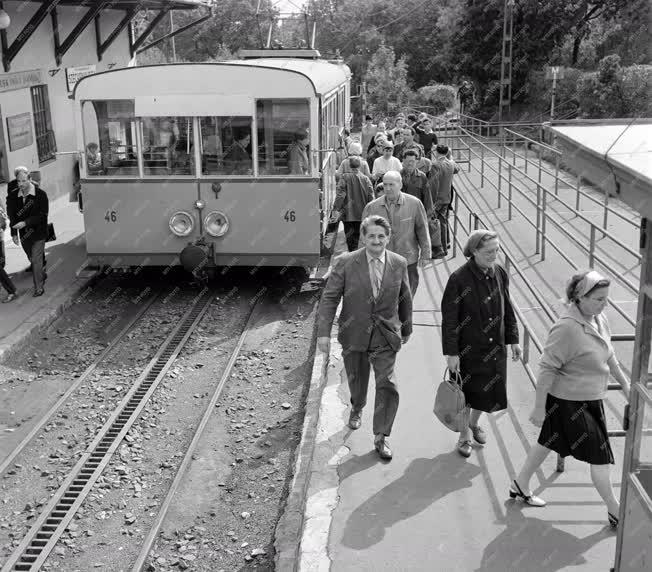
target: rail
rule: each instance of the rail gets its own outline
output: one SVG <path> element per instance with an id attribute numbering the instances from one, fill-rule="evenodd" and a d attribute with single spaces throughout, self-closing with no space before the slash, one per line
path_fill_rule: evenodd
<path id="1" fill-rule="evenodd" d="M 637 252 L 623 243 L 609 231 L 598 226 L 566 202 L 557 197 L 556 199 L 577 217 L 589 225 L 590 229 L 590 239 L 588 247 L 579 241 L 577 237 L 568 231 L 548 213 L 546 209 L 548 198 L 552 193 L 539 182 L 505 160 L 501 155 L 467 132 L 467 139 L 480 146 L 480 154 L 468 144 L 470 154 L 480 159 L 481 186 L 484 186 L 485 152 L 498 158 L 498 171 L 487 163 L 487 167 L 498 175 L 498 181 L 497 185 L 488 177 L 489 182 L 498 191 L 498 208 L 501 208 L 501 198 L 508 198 L 510 212 L 508 215 L 511 220 L 511 193 L 514 188 L 531 204 L 535 207 L 537 214 L 535 228 L 535 253 L 541 254 L 541 260 L 545 260 L 545 250 L 546 242 L 555 248 L 569 263 L 574 264 L 546 235 L 546 221 L 552 223 L 575 244 L 588 253 L 588 262 L 592 269 L 596 261 L 607 268 L 611 268 L 611 263 L 604 260 L 596 251 L 596 236 L 598 232 L 629 254 L 640 264 L 641 255 Z M 515 170 L 523 177 L 536 185 L 536 203 L 515 183 L 512 175 Z M 617 278 L 633 292 L 638 294 L 638 287 L 620 274 Z M 505 179 L 508 184 L 509 197 L 502 192 L 502 183 Z M 506 163 L 508 175 L 503 174 L 503 163 Z M 465 141 L 460 140 L 460 145 L 468 145 Z M 469 172 L 472 164 L 469 163 Z"/>
<path id="2" fill-rule="evenodd" d="M 499 142 L 503 144 L 503 150 L 511 152 L 513 165 L 516 166 L 516 156 L 524 161 L 524 170 L 527 174 L 529 164 L 538 167 L 539 173 L 538 180 L 541 181 L 541 171 L 555 178 L 555 196 L 558 197 L 559 173 L 559 165 L 562 154 L 560 151 L 544 143 L 532 139 L 524 135 L 507 128 L 503 130 L 508 134 L 512 135 L 511 141 L 511 148 L 506 145 L 510 142 L 509 138 Z M 613 214 L 625 222 L 637 228 L 640 226 L 640 220 L 634 220 L 629 216 L 609 207 L 609 193 L 605 189 L 604 196 L 602 201 L 594 197 L 590 194 L 581 190 L 581 181 L 582 177 L 579 173 L 576 177 L 576 210 L 580 211 L 580 195 L 594 202 L 603 208 L 603 228 L 607 227 L 609 213 Z M 535 145 L 555 155 L 555 172 L 546 169 L 542 164 L 542 154 L 538 153 L 538 165 L 528 157 L 528 149 L 529 145 L 524 145 L 524 154 L 522 155 L 515 151 L 516 145 L 519 139 Z"/>
<path id="3" fill-rule="evenodd" d="M 457 229 L 461 227 L 468 237 L 472 230 L 477 230 L 481 225 L 485 230 L 489 228 L 466 200 L 456 193 L 454 198 L 453 241 L 453 258 L 457 253 L 457 246 L 462 247 L 457 234 Z M 530 355 L 531 343 L 542 355 L 543 346 L 523 315 L 517 304 L 513 303 L 514 311 L 523 329 L 523 348 L 520 360 L 533 387 L 536 392 L 536 378 L 530 365 Z M 511 268 L 516 272 L 526 285 L 551 321 L 555 321 L 554 313 L 547 309 L 547 305 L 531 282 L 523 274 L 511 253 L 501 244 L 500 248 L 504 258 L 506 270 L 509 276 Z M 466 229 L 462 223 L 459 214 L 460 201 L 469 213 L 469 223 Z M 611 335 L 611 341 L 632 341 L 635 337 L 631 335 Z M 614 437 L 627 435 L 625 429 L 607 430 L 609 436 Z M 557 472 L 563 472 L 565 468 L 565 459 L 558 454 L 557 459 Z M 618 383 L 608 383 L 608 390 L 617 390 L 622 391 L 622 386 Z M 628 415 L 624 413 L 621 422 L 624 428 Z"/>

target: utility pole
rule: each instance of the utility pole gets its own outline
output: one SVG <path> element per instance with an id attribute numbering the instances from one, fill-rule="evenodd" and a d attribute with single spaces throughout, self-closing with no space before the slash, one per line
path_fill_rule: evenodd
<path id="1" fill-rule="evenodd" d="M 559 72 L 559 67 L 553 66 L 552 68 L 551 66 L 552 80 L 551 107 L 550 112 L 550 121 L 552 122 L 554 119 L 554 113 L 556 92 L 557 80 Z"/>
<path id="2" fill-rule="evenodd" d="M 362 123 L 364 123 L 364 119 L 367 113 L 367 92 L 366 83 L 364 80 L 361 85 L 361 105 Z"/>
<path id="3" fill-rule="evenodd" d="M 503 37 L 502 44 L 501 71 L 500 89 L 498 122 L 502 124 L 503 114 L 506 109 L 508 115 L 511 109 L 512 81 L 513 25 L 513 14 L 514 0 L 505 0 L 504 5 Z"/>

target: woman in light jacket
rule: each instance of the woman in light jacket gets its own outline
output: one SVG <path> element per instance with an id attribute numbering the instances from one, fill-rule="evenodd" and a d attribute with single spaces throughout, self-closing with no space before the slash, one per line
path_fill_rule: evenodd
<path id="1" fill-rule="evenodd" d="M 621 370 L 610 341 L 611 335 L 606 316 L 602 313 L 608 302 L 610 281 L 593 270 L 574 275 L 567 286 L 568 310 L 553 326 L 549 333 L 540 363 L 535 408 L 530 418 L 533 424 L 542 428 L 537 442 L 530 450 L 522 470 L 513 482 L 510 491 L 511 498 L 519 498 L 531 506 L 545 506 L 545 501 L 533 495 L 529 487 L 531 477 L 552 450 L 564 457 L 570 455 L 589 464 L 593 483 L 607 506 L 609 524 L 614 528 L 618 525 L 619 504 L 614 494 L 610 478 L 610 465 L 615 463 L 607 432 L 603 402 L 606 396 L 610 374 L 620 383 L 625 393 L 629 395 L 629 382 Z"/>

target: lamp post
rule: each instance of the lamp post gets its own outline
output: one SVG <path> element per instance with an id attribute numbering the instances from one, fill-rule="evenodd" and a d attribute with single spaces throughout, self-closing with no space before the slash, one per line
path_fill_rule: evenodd
<path id="1" fill-rule="evenodd" d="M 11 24 L 11 20 L 8 14 L 4 9 L 0 7 L 0 30 L 4 30 L 8 28 Z"/>

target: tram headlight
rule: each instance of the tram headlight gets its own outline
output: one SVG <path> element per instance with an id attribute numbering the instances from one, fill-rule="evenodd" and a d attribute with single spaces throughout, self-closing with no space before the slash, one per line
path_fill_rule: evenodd
<path id="1" fill-rule="evenodd" d="M 204 220 L 204 226 L 207 233 L 214 237 L 222 237 L 228 230 L 230 225 L 228 218 L 224 213 L 217 211 L 213 211 L 206 216 Z"/>
<path id="2" fill-rule="evenodd" d="M 194 221 L 192 217 L 189 213 L 180 210 L 172 215 L 169 221 L 169 228 L 176 236 L 183 237 L 188 236 L 192 231 L 194 227 Z"/>

